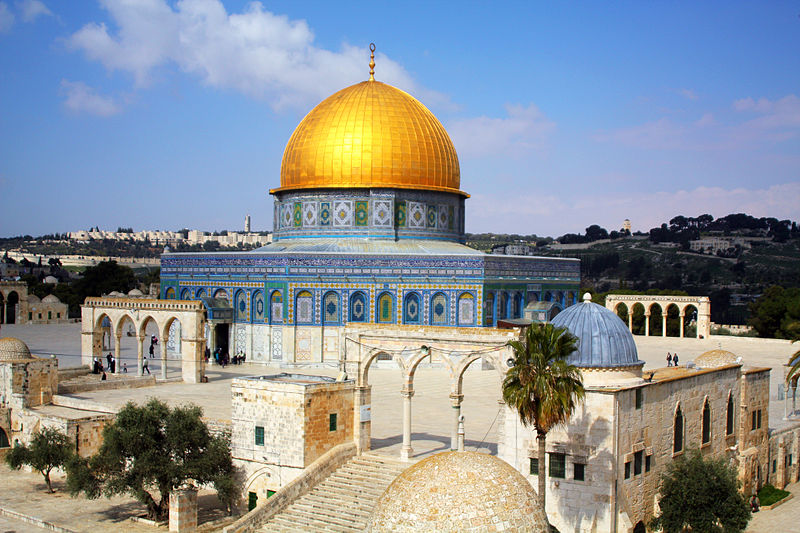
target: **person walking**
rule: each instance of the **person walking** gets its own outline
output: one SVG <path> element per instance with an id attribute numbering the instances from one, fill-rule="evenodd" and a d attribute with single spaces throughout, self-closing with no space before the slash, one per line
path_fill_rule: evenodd
<path id="1" fill-rule="evenodd" d="M 673 355 L 673 366 L 678 366 L 678 355 L 677 353 Z"/>
<path id="2" fill-rule="evenodd" d="M 152 343 L 149 348 L 149 354 L 150 358 L 153 358 L 154 356 L 154 346 Z"/>
<path id="3" fill-rule="evenodd" d="M 113 373 L 113 357 L 111 353 L 112 352 L 109 352 L 106 357 L 108 367 L 109 371 Z"/>
<path id="4" fill-rule="evenodd" d="M 666 357 L 667 365 L 668 367 L 672 366 L 672 356 L 670 352 L 668 352 Z"/>
<path id="5" fill-rule="evenodd" d="M 144 374 L 144 371 L 147 371 L 148 376 L 149 375 L 151 374 L 148 365 L 148 360 L 147 358 L 143 358 L 142 374 Z"/>

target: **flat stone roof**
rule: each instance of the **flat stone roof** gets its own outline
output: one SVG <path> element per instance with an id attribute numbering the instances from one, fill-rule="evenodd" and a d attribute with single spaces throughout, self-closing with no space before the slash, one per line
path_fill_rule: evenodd
<path id="1" fill-rule="evenodd" d="M 269 375 L 244 377 L 239 379 L 261 381 L 265 381 L 294 384 L 307 386 L 325 383 L 337 383 L 336 378 L 327 376 L 292 373 L 285 373 Z M 345 380 L 341 382 L 354 381 L 352 380 Z"/>

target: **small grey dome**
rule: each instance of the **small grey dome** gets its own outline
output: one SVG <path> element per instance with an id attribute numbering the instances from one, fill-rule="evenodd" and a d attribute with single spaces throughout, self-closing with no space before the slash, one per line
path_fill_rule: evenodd
<path id="1" fill-rule="evenodd" d="M 583 302 L 569 307 L 553 318 L 552 324 L 559 327 L 565 327 L 579 339 L 578 348 L 568 359 L 569 363 L 581 368 L 612 368 L 644 365 L 644 361 L 638 360 L 638 352 L 633 337 L 627 326 L 614 312 L 585 298 Z"/>
<path id="2" fill-rule="evenodd" d="M 12 362 L 29 360 L 34 358 L 31 353 L 28 347 L 25 343 L 18 339 L 10 337 L 0 338 L 0 362 Z"/>
<path id="3" fill-rule="evenodd" d="M 29 294 L 27 298 L 27 300 L 29 304 L 33 303 L 37 303 L 41 302 L 40 298 L 34 294 Z"/>
<path id="4" fill-rule="evenodd" d="M 44 303 L 61 303 L 60 299 L 51 293 L 50 295 L 45 296 L 45 298 L 41 301 Z"/>
<path id="5" fill-rule="evenodd" d="M 135 288 L 128 292 L 128 296 L 137 297 L 143 296 L 143 294 L 141 290 Z"/>

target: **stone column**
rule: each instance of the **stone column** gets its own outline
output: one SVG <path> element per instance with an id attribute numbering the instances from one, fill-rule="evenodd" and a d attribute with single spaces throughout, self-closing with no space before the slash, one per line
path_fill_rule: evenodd
<path id="1" fill-rule="evenodd" d="M 628 314 L 628 327 L 630 332 L 632 333 L 633 329 L 632 320 L 632 314 L 633 316 L 632 310 L 629 309 Z"/>
<path id="2" fill-rule="evenodd" d="M 667 315 L 666 313 L 662 315 L 662 337 L 666 337 L 667 335 Z"/>
<path id="3" fill-rule="evenodd" d="M 354 439 L 358 448 L 359 454 L 369 450 L 371 445 L 371 410 L 370 413 L 370 418 L 366 419 L 362 418 L 362 406 L 371 407 L 371 386 L 361 386 L 355 388 L 354 423 L 355 430 Z"/>
<path id="4" fill-rule="evenodd" d="M 169 501 L 169 532 L 193 532 L 197 530 L 198 520 L 197 489 L 193 487 L 174 489 L 170 494 Z"/>
<path id="5" fill-rule="evenodd" d="M 459 422 L 461 415 L 461 403 L 463 400 L 463 394 L 451 394 L 450 396 L 453 419 L 453 425 L 451 437 L 451 451 L 457 449 L 458 445 L 458 434 Z"/>
<path id="6" fill-rule="evenodd" d="M 143 376 L 143 359 L 144 353 L 143 344 L 145 337 L 144 335 L 137 335 L 137 376 Z"/>
<path id="7" fill-rule="evenodd" d="M 116 335 L 115 340 L 114 356 L 115 360 L 115 370 L 117 374 L 122 373 L 121 349 L 121 344 L 122 338 L 121 333 L 120 335 Z"/>
<path id="8" fill-rule="evenodd" d="M 797 383 L 797 379 L 793 379 L 791 388 L 792 394 L 792 409 L 791 414 L 794 415 L 796 411 L 796 399 Z"/>
<path id="9" fill-rule="evenodd" d="M 684 330 L 685 314 L 682 310 L 679 314 L 679 326 L 680 330 L 679 337 L 683 338 L 685 334 Z"/>
<path id="10" fill-rule="evenodd" d="M 401 392 L 403 399 L 403 438 L 400 456 L 403 461 L 409 461 L 409 460 L 413 453 L 413 449 L 411 445 L 411 417 L 412 413 L 411 408 L 411 400 L 414 394 L 413 384 L 406 384 Z"/>
<path id="11" fill-rule="evenodd" d="M 160 342 L 161 354 L 161 379 L 167 380 L 167 339 Z"/>
<path id="12" fill-rule="evenodd" d="M 649 311 L 645 313 L 645 336 L 649 336 L 650 334 L 650 315 Z"/>
<path id="13" fill-rule="evenodd" d="M 783 439 L 778 444 L 776 478 L 774 484 L 775 488 L 782 489 L 786 486 L 786 445 Z"/>

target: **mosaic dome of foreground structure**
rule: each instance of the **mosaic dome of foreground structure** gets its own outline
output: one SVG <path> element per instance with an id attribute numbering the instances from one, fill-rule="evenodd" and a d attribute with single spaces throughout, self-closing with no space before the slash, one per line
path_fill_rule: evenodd
<path id="1" fill-rule="evenodd" d="M 11 362 L 32 359 L 33 357 L 29 349 L 25 343 L 18 339 L 10 337 L 0 338 L 0 362 Z"/>
<path id="2" fill-rule="evenodd" d="M 578 350 L 569 357 L 568 362 L 580 368 L 607 368 L 643 366 L 645 362 L 638 360 L 638 353 L 634 339 L 626 324 L 612 311 L 591 302 L 591 296 L 586 292 L 582 303 L 568 308 L 556 316 L 552 321 L 553 325 L 566 328 L 579 339 Z"/>
<path id="3" fill-rule="evenodd" d="M 426 107 L 413 97 L 401 90 L 381 82 L 370 80 L 340 90 L 316 106 L 298 125 L 286 146 L 281 167 L 280 188 L 270 192 L 319 188 L 392 188 L 439 191 L 467 195 L 460 191 L 460 171 L 456 151 L 444 127 Z"/>
<path id="4" fill-rule="evenodd" d="M 462 532 L 507 531 L 544 532 L 549 531 L 545 512 L 538 506 L 536 493 L 527 480 L 511 466 L 497 457 L 475 452 L 445 452 L 426 458 L 408 469 L 390 485 L 379 500 L 367 530 L 373 532 Z"/>

